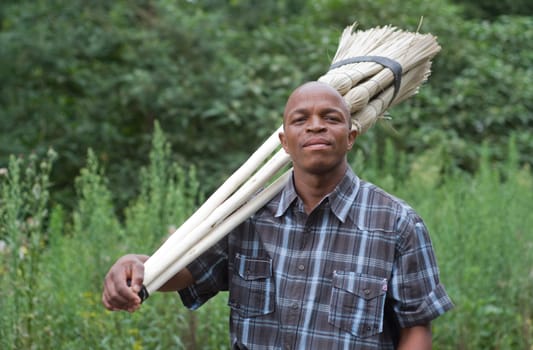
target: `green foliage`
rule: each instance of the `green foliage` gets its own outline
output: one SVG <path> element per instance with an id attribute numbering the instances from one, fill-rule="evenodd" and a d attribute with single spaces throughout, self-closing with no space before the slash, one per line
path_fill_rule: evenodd
<path id="1" fill-rule="evenodd" d="M 91 263 L 92 269 L 78 272 L 77 276 L 81 277 L 85 280 L 90 280 L 96 283 L 101 280 L 101 272 L 111 263 L 109 256 L 112 239 L 114 239 L 114 235 L 123 236 L 118 219 L 116 218 L 110 192 L 107 187 L 106 180 L 100 167 L 93 151 L 89 150 L 87 158 L 87 166 L 81 170 L 81 174 L 76 180 L 77 195 L 79 199 L 73 215 L 73 224 L 72 231 L 75 236 L 82 240 L 90 236 L 95 243 L 79 252 L 80 257 L 85 255 L 84 260 Z"/>
<path id="2" fill-rule="evenodd" d="M 61 206 L 54 206 L 49 215 L 49 175 L 55 154 L 50 152 L 49 157 L 39 162 L 35 155 L 28 160 L 12 157 L 9 168 L 1 170 L 0 185 L 0 280 L 3 287 L 0 291 L 0 348 L 5 349 L 62 349 L 83 348 L 106 349 L 135 348 L 187 348 L 193 342 L 203 345 L 204 334 L 210 333 L 210 337 L 228 338 L 225 329 L 214 331 L 205 329 L 198 331 L 195 339 L 185 337 L 191 325 L 187 323 L 190 313 L 184 311 L 168 312 L 173 307 L 179 310 L 177 298 L 170 295 L 154 297 L 135 315 L 106 312 L 100 303 L 101 286 L 105 273 L 114 260 L 128 251 L 154 250 L 166 234 L 170 218 L 175 225 L 188 216 L 201 198 L 193 170 L 186 172 L 170 159 L 168 143 L 160 128 L 156 125 L 149 166 L 140 172 L 142 186 L 139 197 L 128 208 L 124 224 L 118 221 L 105 174 L 94 153 L 89 149 L 86 165 L 76 180 L 77 200 L 73 213 L 69 214 Z"/>
<path id="3" fill-rule="evenodd" d="M 180 166 L 172 162 L 170 147 L 157 121 L 155 127 L 149 166 L 140 170 L 140 194 L 136 199 L 126 210 L 126 219 L 125 223 L 128 241 L 132 248 L 142 249 L 148 247 L 155 249 L 160 245 L 162 238 L 174 232 L 180 224 L 186 220 L 193 209 L 201 201 L 199 184 L 196 179 L 195 169 L 193 167 L 187 172 Z"/>
<path id="4" fill-rule="evenodd" d="M 423 87 L 417 97 L 391 111 L 392 121 L 396 133 L 387 133 L 393 137 L 398 148 L 417 153 L 430 148 L 444 149 L 450 165 L 473 172 L 478 166 L 483 141 L 489 142 L 491 159 L 503 163 L 507 155 L 506 150 L 509 134 L 515 134 L 521 163 L 532 164 L 533 144 L 529 131 L 533 126 L 533 90 L 530 82 L 533 78 L 530 63 L 533 56 L 533 22 L 531 17 L 514 18 L 503 17 L 492 23 L 461 22 L 442 30 L 444 35 L 437 32 L 444 50 L 436 62 L 430 84 Z"/>
<path id="5" fill-rule="evenodd" d="M 22 2 L 5 7 L 0 40 L 0 69 L 5 77 L 0 96 L 1 113 L 7 138 L 2 145 L 7 153 L 22 153 L 49 144 L 59 151 L 61 167 L 55 174 L 56 185 L 64 188 L 82 165 L 85 149 L 90 146 L 109 171 L 111 183 L 121 189 L 114 194 L 123 202 L 132 197 L 131 185 L 137 178 L 130 173 L 145 160 L 149 148 L 147 133 L 151 132 L 156 117 L 173 134 L 172 143 L 180 151 L 174 155 L 179 160 L 197 164 L 207 185 L 220 182 L 220 173 L 236 167 L 280 119 L 281 102 L 295 83 L 305 80 L 298 66 L 305 67 L 306 55 L 300 60 L 292 60 L 292 53 L 303 39 L 309 41 L 311 31 L 293 27 L 287 35 L 280 36 L 275 28 L 263 26 L 249 33 L 237 30 L 221 11 L 205 11 L 193 4 L 174 4 L 164 1 L 107 4 L 103 2 L 90 3 L 57 0 L 53 2 Z M 310 44 L 302 53 L 313 51 Z"/>
<path id="6" fill-rule="evenodd" d="M 501 17 L 492 9 L 492 23 L 464 19 L 464 8 L 445 0 L 432 1 L 412 0 L 408 1 L 284 0 L 263 2 L 231 1 L 174 2 L 161 0 L 125 2 L 43 1 L 3 1 L 0 11 L 0 131 L 0 166 L 7 167 L 9 154 L 45 154 L 49 147 L 56 149 L 60 158 L 51 175 L 55 189 L 52 200 L 73 209 L 75 195 L 73 180 L 83 166 L 87 149 L 91 148 L 99 162 L 106 168 L 113 198 L 121 211 L 138 193 L 136 170 L 148 161 L 151 135 L 156 118 L 171 136 L 172 158 L 182 164 L 195 165 L 203 187 L 210 193 L 281 123 L 281 112 L 289 91 L 304 81 L 316 79 L 325 72 L 335 51 L 341 30 L 356 20 L 362 29 L 389 23 L 408 30 L 435 33 L 444 49 L 436 59 L 430 83 L 421 89 L 420 95 L 391 110 L 391 127 L 375 128 L 357 142 L 367 157 L 375 146 L 384 150 L 384 139 L 393 139 L 395 148 L 416 154 L 437 145 L 448 150 L 448 160 L 459 167 L 475 170 L 481 139 L 490 139 L 493 158 L 504 159 L 507 134 L 515 130 L 522 162 L 533 164 L 530 139 L 526 132 L 531 126 L 531 48 L 531 17 Z M 527 13 L 527 6 L 514 2 L 522 10 L 497 13 Z"/>
<path id="7" fill-rule="evenodd" d="M 254 2 L 238 0 L 179 1 L 156 0 L 123 2 L 47 0 L 2 1 L 0 8 L 0 275 L 0 348 L 103 348 L 227 348 L 225 295 L 221 295 L 197 313 L 183 312 L 175 295 L 155 295 L 134 315 L 105 312 L 100 304 L 101 282 L 108 267 L 119 256 L 129 251 L 149 253 L 190 214 L 203 195 L 218 186 L 280 123 L 285 98 L 295 86 L 324 74 L 335 52 L 341 30 L 356 20 L 362 29 L 387 24 L 437 35 L 443 50 L 435 59 L 431 78 L 418 95 L 389 111 L 390 121 L 384 121 L 358 139 L 351 160 L 359 173 L 411 202 L 427 221 L 433 235 L 445 282 L 458 308 L 435 323 L 436 349 L 475 348 L 528 348 L 532 346 L 531 304 L 524 292 L 531 289 L 531 201 L 533 153 L 533 92 L 532 88 L 533 32 L 530 1 L 480 1 L 366 0 L 285 0 Z M 156 119 L 170 137 L 167 142 Z"/>
<path id="8" fill-rule="evenodd" d="M 124 224 L 117 219 L 106 176 L 94 153 L 89 150 L 86 164 L 76 181 L 77 204 L 72 215 L 59 205 L 50 210 L 49 175 L 55 155 L 52 151 L 41 162 L 35 155 L 27 159 L 12 157 L 9 167 L 0 171 L 0 282 L 3 287 L 0 291 L 0 346 L 4 349 L 70 349 L 74 348 L 115 349 L 127 348 L 140 349 L 170 348 L 183 349 L 229 349 L 227 293 L 222 293 L 196 312 L 185 311 L 175 294 L 153 294 L 136 314 L 107 312 L 100 303 L 101 284 L 105 273 L 114 260 L 127 252 L 149 251 L 157 248 L 171 224 L 178 225 L 191 214 L 199 198 L 198 186 L 194 173 L 185 171 L 171 160 L 168 141 L 156 123 L 149 165 L 136 174 L 140 179 L 139 195 L 128 206 Z M 528 292 L 533 286 L 530 274 L 533 263 L 533 218 L 530 214 L 530 204 L 533 200 L 533 175 L 529 167 L 520 165 L 516 135 L 508 141 L 505 167 L 498 167 L 491 161 L 489 144 L 483 145 L 479 171 L 474 175 L 455 170 L 439 171 L 446 163 L 446 152 L 431 149 L 410 162 L 400 155 L 391 141 L 384 142 L 383 157 L 377 152 L 368 158 L 359 150 L 353 166 L 359 174 L 406 200 L 422 215 L 430 230 L 440 267 L 442 280 L 457 307 L 433 323 L 434 345 L 435 349 L 524 349 L 533 346 L 533 307 Z"/>
<path id="9" fill-rule="evenodd" d="M 465 15 L 476 18 L 494 18 L 503 15 L 515 15 L 530 16 L 533 12 L 533 4 L 527 0 L 486 0 L 482 1 L 476 0 L 463 0 L 459 1 L 454 1 L 465 7 Z"/>
<path id="10" fill-rule="evenodd" d="M 35 341 L 32 336 L 35 330 L 39 328 L 46 317 L 46 311 L 40 306 L 41 299 L 36 287 L 40 282 L 42 255 L 46 248 L 47 235 L 46 222 L 48 217 L 49 181 L 49 175 L 52 163 L 57 156 L 51 149 L 41 162 L 33 153 L 28 159 L 18 158 L 11 156 L 8 168 L 1 169 L 0 186 L 0 280 L 3 287 L 0 296 L 0 340 L 3 348 L 31 348 Z"/>
<path id="11" fill-rule="evenodd" d="M 533 286 L 531 271 L 533 264 L 533 216 L 529 215 L 533 197 L 533 176 L 529 166 L 519 167 L 517 149 L 514 135 L 509 141 L 506 166 L 502 168 L 494 166 L 490 159 L 490 149 L 487 144 L 483 145 L 479 172 L 474 175 L 456 171 L 444 173 L 436 170 L 441 168 L 442 153 L 430 153 L 420 156 L 415 162 L 402 165 L 410 168 L 407 181 L 390 181 L 396 178 L 397 170 L 386 166 L 376 168 L 362 167 L 358 173 L 389 190 L 412 205 L 424 219 L 429 229 L 436 252 L 443 282 L 457 307 L 433 323 L 434 345 L 435 349 L 529 349 L 533 344 L 533 306 L 528 292 Z M 354 166 L 356 170 L 363 164 L 359 159 Z"/>
<path id="12" fill-rule="evenodd" d="M 435 240 L 435 245 L 441 248 L 441 261 L 445 262 L 442 268 L 443 275 L 455 296 L 458 312 L 450 314 L 449 324 L 437 322 L 437 326 L 450 329 L 449 338 L 457 341 L 460 346 L 446 348 L 520 349 L 531 347 L 533 334 L 531 326 L 532 306 L 526 291 L 533 287 L 530 267 L 533 262 L 531 229 L 533 222 L 527 208 L 533 197 L 533 180 L 528 170 L 507 169 L 507 181 L 502 183 L 497 171 L 490 169 L 485 158 L 481 173 L 470 182 L 458 180 L 451 183 L 456 189 L 450 199 L 450 193 L 437 192 L 436 197 L 442 199 L 438 208 L 432 208 L 433 215 L 429 217 L 442 228 Z"/>

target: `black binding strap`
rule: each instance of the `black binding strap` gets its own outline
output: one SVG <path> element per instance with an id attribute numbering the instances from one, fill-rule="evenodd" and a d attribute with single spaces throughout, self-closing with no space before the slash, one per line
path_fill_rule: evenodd
<path id="1" fill-rule="evenodd" d="M 144 285 L 142 285 L 141 289 L 138 293 L 138 295 L 141 299 L 141 303 L 145 301 L 149 296 L 149 292 L 148 291 Z M 127 279 L 127 281 L 126 281 L 128 286 L 131 286 L 131 279 Z"/>
<path id="2" fill-rule="evenodd" d="M 400 88 L 401 82 L 402 71 L 402 67 L 397 61 L 381 56 L 359 56 L 342 60 L 335 63 L 330 66 L 329 71 L 340 67 L 344 65 L 356 63 L 367 62 L 374 62 L 379 64 L 391 70 L 394 76 L 394 93 L 391 101 L 393 101 L 397 94 Z"/>
<path id="3" fill-rule="evenodd" d="M 145 286 L 143 285 L 141 289 L 138 294 L 138 295 L 141 299 L 141 303 L 145 301 L 149 296 L 149 294 Z"/>

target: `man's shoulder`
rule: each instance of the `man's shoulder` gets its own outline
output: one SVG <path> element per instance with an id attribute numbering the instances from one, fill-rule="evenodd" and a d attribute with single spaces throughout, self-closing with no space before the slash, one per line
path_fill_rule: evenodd
<path id="1" fill-rule="evenodd" d="M 277 216 L 280 205 L 282 201 L 282 191 L 281 191 L 275 195 L 265 204 L 255 212 L 252 216 L 248 218 L 247 222 L 254 222 L 260 219 L 263 220 L 273 220 Z"/>
<path id="2" fill-rule="evenodd" d="M 360 228 L 397 231 L 400 227 L 409 222 L 415 222 L 421 220 L 418 215 L 410 205 L 404 200 L 390 193 L 378 186 L 370 182 L 364 180 L 360 180 L 360 188 L 353 204 L 352 218 Z"/>
<path id="3" fill-rule="evenodd" d="M 359 193 L 357 197 L 357 201 L 361 202 L 362 204 L 383 206 L 384 205 L 388 206 L 392 209 L 405 210 L 412 210 L 411 206 L 404 200 L 388 192 L 382 188 L 368 181 L 360 179 L 360 184 Z"/>

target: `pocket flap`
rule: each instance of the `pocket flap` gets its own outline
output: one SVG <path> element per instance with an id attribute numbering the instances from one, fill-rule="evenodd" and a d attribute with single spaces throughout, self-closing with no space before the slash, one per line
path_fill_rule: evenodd
<path id="1" fill-rule="evenodd" d="M 235 269 L 238 275 L 245 280 L 252 280 L 268 278 L 272 277 L 272 259 L 268 257 L 255 257 L 245 256 L 240 254 L 236 254 L 235 261 Z"/>
<path id="2" fill-rule="evenodd" d="M 387 292 L 387 279 L 353 272 L 334 271 L 333 278 L 333 286 L 351 293 L 365 299 L 372 299 Z"/>

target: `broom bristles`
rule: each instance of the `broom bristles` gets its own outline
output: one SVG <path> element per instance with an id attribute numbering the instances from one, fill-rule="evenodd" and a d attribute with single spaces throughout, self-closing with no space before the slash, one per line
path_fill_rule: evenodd
<path id="1" fill-rule="evenodd" d="M 390 87 L 385 90 L 373 98 L 363 109 L 352 115 L 352 124 L 355 120 L 360 127 L 358 132 L 364 133 L 380 119 L 383 117 L 387 109 L 403 101 L 418 92 L 421 83 L 427 80 L 430 71 L 431 61 L 426 61 L 413 68 L 403 76 L 401 86 L 394 100 L 391 99 L 394 95 L 394 87 Z"/>
<path id="2" fill-rule="evenodd" d="M 348 65 L 340 67 L 329 72 L 318 79 L 318 80 L 336 88 L 341 95 L 345 95 L 352 88 L 362 81 L 376 74 L 384 68 L 380 65 L 372 62 L 360 62 L 362 63 Z"/>
<path id="3" fill-rule="evenodd" d="M 355 24 L 345 28 L 341 36 L 337 51 L 332 62 L 334 64 L 350 58 L 365 56 L 382 56 L 397 62 L 402 67 L 401 82 L 399 90 L 394 92 L 395 74 L 389 69 L 376 62 L 365 62 L 349 63 L 332 69 L 317 80 L 328 84 L 336 89 L 345 99 L 350 107 L 353 123 L 360 126 L 358 132 L 363 133 L 382 116 L 386 109 L 402 101 L 416 93 L 420 85 L 427 80 L 430 73 L 431 59 L 441 50 L 433 35 L 406 32 L 392 26 L 378 27 L 363 31 L 354 31 Z M 417 72 L 409 74 L 413 69 Z M 409 83 L 404 83 L 407 78 Z"/>

